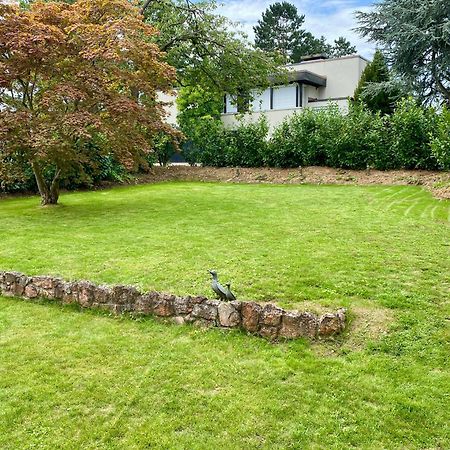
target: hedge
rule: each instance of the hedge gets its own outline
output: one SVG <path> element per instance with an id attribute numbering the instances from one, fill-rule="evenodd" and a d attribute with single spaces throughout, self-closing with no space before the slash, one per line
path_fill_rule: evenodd
<path id="1" fill-rule="evenodd" d="M 293 167 L 313 165 L 352 169 L 364 169 L 368 167 L 382 170 L 391 169 L 424 169 L 429 170 L 450 169 L 450 112 L 444 108 L 440 113 L 430 107 L 419 106 L 411 97 L 400 101 L 392 115 L 383 115 L 372 113 L 359 104 L 349 104 L 349 113 L 342 113 L 335 104 L 320 110 L 305 109 L 289 117 L 277 127 L 269 138 L 267 122 L 264 117 L 253 123 L 245 123 L 241 119 L 235 128 L 227 128 L 218 120 L 199 121 L 195 132 L 189 137 L 189 151 L 185 153 L 189 158 L 189 162 L 218 167 L 229 166 L 256 167 L 260 166 L 281 167 Z"/>

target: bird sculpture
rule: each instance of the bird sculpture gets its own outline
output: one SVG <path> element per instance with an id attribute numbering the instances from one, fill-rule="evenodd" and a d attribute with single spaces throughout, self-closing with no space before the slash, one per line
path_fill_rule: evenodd
<path id="1" fill-rule="evenodd" d="M 217 271 L 211 270 L 208 272 L 210 273 L 212 277 L 212 281 L 211 286 L 214 292 L 218 295 L 221 300 L 227 300 L 227 291 L 218 281 Z"/>
<path id="2" fill-rule="evenodd" d="M 233 301 L 237 299 L 236 298 L 235 295 L 231 292 L 230 288 L 231 284 L 230 283 L 226 283 L 226 288 L 227 286 L 226 293 L 226 297 L 229 301 Z"/>

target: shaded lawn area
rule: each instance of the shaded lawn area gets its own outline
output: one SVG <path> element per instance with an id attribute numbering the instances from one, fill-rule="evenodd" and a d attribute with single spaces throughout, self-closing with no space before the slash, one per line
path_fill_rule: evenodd
<path id="1" fill-rule="evenodd" d="M 366 342 L 361 350 L 353 348 L 349 339 L 333 344 L 310 345 L 302 340 L 274 345 L 243 333 L 170 326 L 148 319 L 113 318 L 103 314 L 49 303 L 0 298 L 0 448 L 84 448 L 101 449 L 144 448 L 449 448 L 449 330 L 450 248 L 449 203 L 434 200 L 418 187 L 290 186 L 173 183 L 62 195 L 60 207 L 39 209 L 37 198 L 0 200 L 0 269 L 16 269 L 31 274 L 57 274 L 68 278 L 86 278 L 98 282 L 138 284 L 141 288 L 163 290 L 181 294 L 210 294 L 206 269 L 214 267 L 224 281 L 230 279 L 241 299 L 276 300 L 284 306 L 350 307 L 390 308 L 395 318 L 387 334 Z"/>

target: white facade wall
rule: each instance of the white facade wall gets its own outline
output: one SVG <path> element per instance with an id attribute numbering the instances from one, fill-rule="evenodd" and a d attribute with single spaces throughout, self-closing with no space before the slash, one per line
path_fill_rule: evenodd
<path id="1" fill-rule="evenodd" d="M 357 55 L 339 58 L 304 62 L 287 66 L 288 71 L 308 71 L 326 78 L 328 84 L 324 87 L 316 87 L 308 85 L 301 85 L 301 91 L 302 106 L 296 108 L 296 82 L 285 86 L 274 86 L 273 91 L 273 108 L 270 107 L 270 88 L 261 93 L 254 92 L 255 96 L 250 106 L 251 114 L 246 114 L 245 119 L 251 122 L 257 120 L 262 114 L 266 114 L 271 130 L 287 117 L 299 111 L 302 107 L 319 108 L 325 107 L 331 102 L 338 105 L 341 110 L 345 111 L 348 107 L 348 97 L 352 96 L 356 88 L 363 70 L 369 61 Z M 166 119 L 169 124 L 175 125 L 177 116 L 176 91 L 175 95 L 159 94 L 159 100 L 169 103 L 165 108 L 168 115 Z M 232 126 L 236 124 L 237 105 L 227 94 L 226 99 L 226 113 L 221 118 L 225 125 Z"/>
<path id="2" fill-rule="evenodd" d="M 301 85 L 302 107 L 316 108 L 326 107 L 331 102 L 338 105 L 341 110 L 346 111 L 348 107 L 348 98 L 352 96 L 357 86 L 362 73 L 368 61 L 357 55 L 352 55 L 338 58 L 308 61 L 287 66 L 288 70 L 293 72 L 308 71 L 326 78 L 326 86 L 315 87 L 310 85 Z M 245 120 L 256 121 L 262 113 L 266 114 L 271 130 L 287 117 L 298 111 L 301 107 L 296 107 L 296 82 L 289 85 L 273 88 L 273 109 L 270 108 L 270 88 L 263 92 L 260 96 L 266 100 L 257 104 L 259 108 L 255 108 L 255 102 L 253 102 L 250 113 L 245 115 Z M 225 125 L 232 126 L 236 123 L 235 112 L 231 113 L 227 106 L 227 114 L 222 114 L 222 120 Z"/>
<path id="3" fill-rule="evenodd" d="M 166 93 L 160 92 L 158 94 L 158 100 L 165 103 L 164 109 L 167 115 L 165 119 L 168 124 L 172 125 L 176 125 L 177 123 L 178 108 L 176 102 L 177 94 L 176 90 L 172 95 Z"/>

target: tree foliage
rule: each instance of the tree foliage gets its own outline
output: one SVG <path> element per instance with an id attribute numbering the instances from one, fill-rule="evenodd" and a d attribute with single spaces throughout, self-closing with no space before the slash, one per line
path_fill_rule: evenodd
<path id="1" fill-rule="evenodd" d="M 280 58 L 267 54 L 251 45 L 243 33 L 232 31 L 233 25 L 230 21 L 216 12 L 217 6 L 215 1 L 206 0 L 197 2 L 189 0 L 155 0 L 144 2 L 143 7 L 145 21 L 158 29 L 159 33 L 155 38 L 155 42 L 167 55 L 167 61 L 177 69 L 177 78 L 180 86 L 199 86 L 211 92 L 213 91 L 221 95 L 226 92 L 234 96 L 243 91 L 249 91 L 257 86 L 263 88 L 268 86 L 269 76 L 279 72 Z"/>
<path id="2" fill-rule="evenodd" d="M 255 34 L 255 43 L 257 47 L 267 52 L 277 52 L 281 54 L 285 63 L 293 63 L 300 62 L 305 55 L 322 54 L 338 57 L 356 53 L 356 49 L 349 41 L 342 37 L 335 40 L 333 46 L 326 42 L 324 37 L 317 38 L 311 33 L 302 28 L 305 20 L 305 15 L 299 15 L 296 5 L 284 1 L 272 4 L 263 12 L 262 17 L 254 28 Z"/>
<path id="3" fill-rule="evenodd" d="M 389 114 L 393 112 L 395 104 L 402 95 L 402 89 L 392 80 L 390 72 L 385 59 L 381 51 L 377 48 L 372 61 L 365 68 L 362 74 L 359 82 L 354 94 L 354 101 L 364 103 L 372 112 L 379 112 L 383 114 Z"/>
<path id="4" fill-rule="evenodd" d="M 332 48 L 331 49 L 331 55 L 334 57 L 340 57 L 348 55 L 356 54 L 358 52 L 357 51 L 356 47 L 351 44 L 346 38 L 342 36 L 335 40 L 334 39 L 334 44 Z"/>
<path id="5" fill-rule="evenodd" d="M 152 137 L 163 131 L 175 136 L 175 132 L 164 123 L 163 105 L 157 99 L 157 91 L 170 92 L 175 75 L 174 69 L 163 60 L 163 55 L 153 41 L 157 32 L 155 28 L 144 23 L 138 9 L 126 0 L 111 0 L 104 2 L 93 0 L 79 0 L 73 4 L 35 2 L 26 10 L 0 4 L 0 176 L 5 177 L 12 169 L 19 170 L 23 162 L 28 163 L 34 173 L 43 204 L 57 203 L 59 179 L 95 159 L 93 150 L 104 149 L 129 168 L 143 161 L 144 155 L 152 150 Z M 91 146 L 94 141 L 100 145 Z"/>
<path id="6" fill-rule="evenodd" d="M 272 4 L 262 13 L 262 17 L 254 28 L 255 36 L 255 43 L 257 47 L 267 52 L 278 52 L 282 55 L 284 62 L 292 62 L 294 54 L 296 54 L 301 43 L 304 40 L 306 32 L 302 28 L 305 17 L 304 15 L 299 15 L 297 9 L 293 4 L 284 1 Z"/>
<path id="7" fill-rule="evenodd" d="M 357 16 L 360 25 L 358 30 L 361 35 L 367 37 L 381 47 L 391 67 L 413 87 L 424 102 L 432 102 L 442 100 L 450 105 L 450 2 L 446 0 L 383 0 L 373 6 L 373 11 L 366 13 L 358 11 Z"/>

